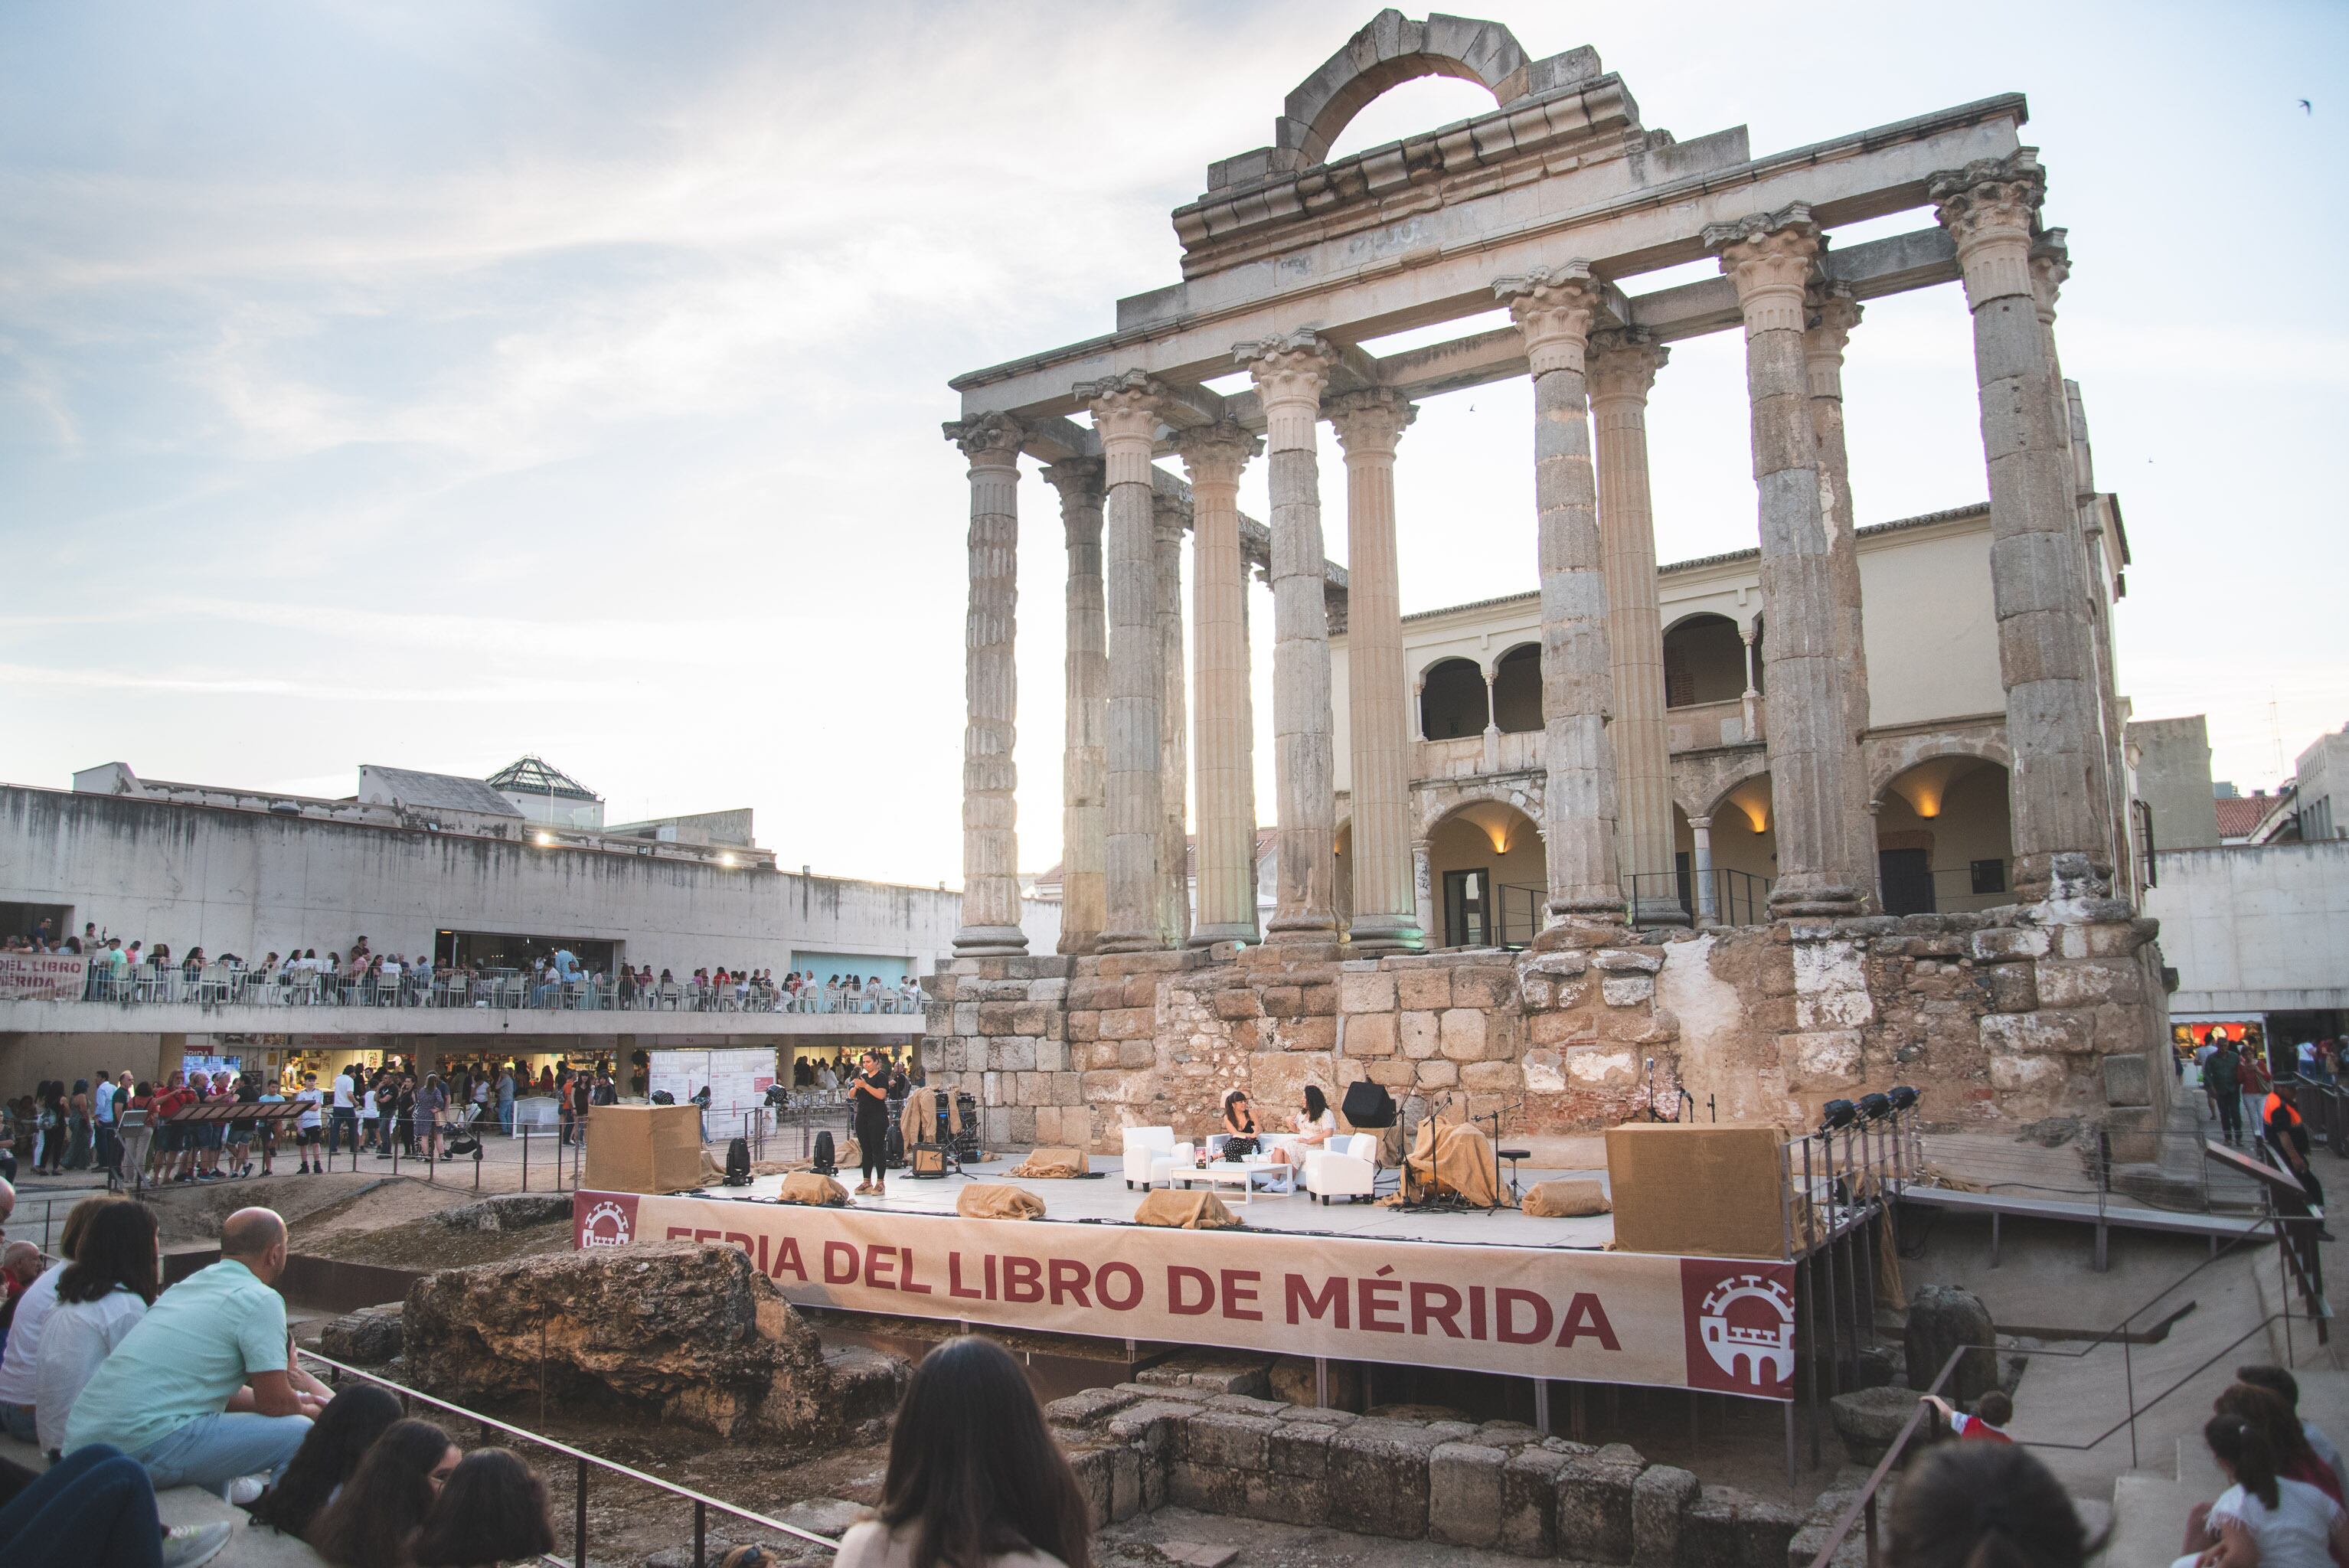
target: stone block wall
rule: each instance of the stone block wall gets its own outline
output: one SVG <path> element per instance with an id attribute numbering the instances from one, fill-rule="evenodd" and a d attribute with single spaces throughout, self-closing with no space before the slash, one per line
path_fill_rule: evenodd
<path id="1" fill-rule="evenodd" d="M 1309 1081 L 1338 1101 L 1347 1085 L 1365 1078 L 1432 1108 L 1449 1101 L 1479 1117 L 1499 1109 L 1509 1135 L 1599 1129 L 1645 1114 L 1651 1099 L 1668 1115 L 1684 1087 L 1702 1118 L 1812 1126 L 1823 1101 L 1907 1081 L 1925 1091 L 1932 1122 L 2023 1122 L 2060 1111 L 2104 1116 L 2117 1133 L 2158 1129 L 2169 1103 L 2166 1009 L 2152 923 L 2118 902 L 2019 905 L 1982 913 L 1790 922 L 1697 932 L 1615 932 L 1592 945 L 1527 954 L 1483 949 L 1353 960 L 1340 945 L 1234 947 L 1115 955 L 968 959 L 937 977 L 924 1042 L 930 1070 L 978 1096 L 984 1140 L 999 1147 L 1065 1143 L 1114 1151 L 1123 1126 L 1172 1125 L 1187 1137 L 1214 1130 L 1226 1090 L 1246 1088 L 1268 1127 L 1282 1129 Z"/>
<path id="2" fill-rule="evenodd" d="M 1584 1563 L 1685 1568 L 1790 1563 L 1796 1535 L 1831 1522 L 1829 1499 L 1805 1511 L 1725 1487 L 1704 1486 L 1688 1470 L 1651 1463 L 1629 1445 L 1571 1443 L 1516 1423 L 1391 1418 L 1172 1385 L 1134 1383 L 1075 1394 L 1047 1408 L 1100 1523 L 1114 1522 L 1169 1504 L 1216 1514 Z"/>

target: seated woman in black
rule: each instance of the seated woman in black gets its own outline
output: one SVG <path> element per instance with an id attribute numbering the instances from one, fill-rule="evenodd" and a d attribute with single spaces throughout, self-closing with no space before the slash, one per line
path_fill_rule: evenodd
<path id="1" fill-rule="evenodd" d="M 1236 1161 L 1258 1152 L 1259 1130 L 1245 1091 L 1235 1089 L 1225 1095 L 1222 1126 L 1226 1138 L 1221 1158 L 1227 1161 Z"/>

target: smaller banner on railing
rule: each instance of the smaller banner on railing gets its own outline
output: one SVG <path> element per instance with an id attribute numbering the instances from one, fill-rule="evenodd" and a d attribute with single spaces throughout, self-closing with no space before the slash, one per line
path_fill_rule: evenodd
<path id="1" fill-rule="evenodd" d="M 682 1239 L 738 1246 L 796 1305 L 1044 1331 L 1557 1378 L 1695 1388 L 1781 1401 L 1793 1398 L 1795 1319 L 1794 1265 L 1776 1262 L 1379 1240 L 1367 1237 L 992 1220 L 586 1190 L 574 1194 L 574 1245 L 581 1250 Z"/>
<path id="2" fill-rule="evenodd" d="M 66 954 L 0 954 L 0 1000 L 78 1000 L 84 995 L 89 962 L 87 956 Z"/>

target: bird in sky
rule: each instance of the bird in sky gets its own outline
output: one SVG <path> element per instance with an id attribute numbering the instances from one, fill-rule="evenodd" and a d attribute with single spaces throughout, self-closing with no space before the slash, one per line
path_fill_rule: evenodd
<path id="1" fill-rule="evenodd" d="M 2304 98 L 2297 100 L 2298 104 L 2303 110 L 2304 114 L 2313 116 L 2313 105 L 2310 99 Z"/>

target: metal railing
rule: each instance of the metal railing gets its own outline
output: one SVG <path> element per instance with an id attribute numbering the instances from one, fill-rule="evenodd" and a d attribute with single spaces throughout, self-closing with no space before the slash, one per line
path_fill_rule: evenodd
<path id="1" fill-rule="evenodd" d="M 2002 860 L 1995 861 L 1996 875 L 1977 875 L 1974 865 L 1930 869 L 1920 877 L 1885 879 L 1878 869 L 1879 906 L 1889 914 L 1978 912 L 2016 903 L 2017 894 L 2011 891 L 2010 863 Z M 1995 886 L 1982 885 L 1994 881 Z"/>
<path id="2" fill-rule="evenodd" d="M 1710 923 L 1726 926 L 1759 925 L 1769 923 L 1767 901 L 1773 879 L 1733 868 L 1714 866 L 1705 875 L 1713 894 Z M 1660 923 L 1641 914 L 1643 904 L 1651 909 L 1661 904 L 1678 910 L 1683 922 L 1699 923 L 1703 913 L 1702 886 L 1692 872 L 1685 876 L 1680 873 L 1633 873 L 1622 879 L 1623 892 L 1635 926 Z"/>
<path id="3" fill-rule="evenodd" d="M 707 1532 L 710 1511 L 825 1550 L 837 1551 L 838 1541 L 675 1483 L 540 1433 L 502 1420 L 297 1346 L 299 1359 L 328 1368 L 336 1384 L 347 1377 L 373 1384 L 398 1395 L 405 1414 L 419 1405 L 475 1423 L 485 1445 L 492 1431 L 558 1455 L 575 1465 L 570 1560 L 547 1555 L 542 1561 L 569 1568 L 586 1568 L 588 1558 L 588 1498 L 592 1476 L 600 1471 L 651 1489 L 693 1506 L 693 1565 L 708 1568 Z"/>
<path id="4" fill-rule="evenodd" d="M 898 1015 L 919 1017 L 928 998 L 924 991 L 886 986 L 861 991 L 826 985 L 792 992 L 774 987 L 674 980 L 641 987 L 614 980 L 542 981 L 518 973 L 402 975 L 394 979 L 341 976 L 314 972 L 271 972 L 217 965 L 196 971 L 141 965 L 119 972 L 93 965 L 80 999 L 121 1006 L 192 1005 L 200 1006 L 468 1008 L 560 1011 Z"/>

